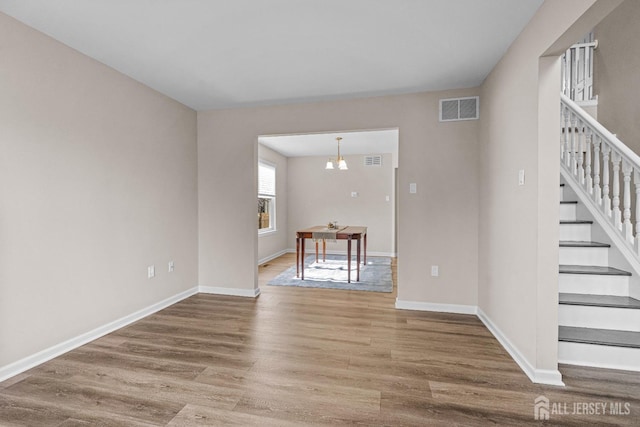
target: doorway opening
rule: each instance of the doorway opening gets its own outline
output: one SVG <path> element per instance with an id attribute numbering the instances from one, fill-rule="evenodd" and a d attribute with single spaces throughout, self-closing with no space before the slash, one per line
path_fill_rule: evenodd
<path id="1" fill-rule="evenodd" d="M 296 232 L 314 226 L 363 226 L 367 228 L 367 256 L 396 257 L 397 211 L 396 182 L 398 163 L 399 128 L 355 131 L 340 131 L 306 134 L 270 135 L 259 136 L 257 143 L 258 201 L 266 195 L 260 193 L 267 175 L 259 172 L 267 165 L 275 171 L 275 187 L 269 203 L 271 227 L 264 229 L 266 225 L 264 203 L 258 203 L 258 244 L 258 266 L 264 266 L 285 254 L 296 254 Z M 345 241 L 326 239 L 326 256 L 345 256 L 348 250 Z M 328 164 L 337 165 L 341 157 L 347 168 L 329 168 Z M 314 244 L 307 243 L 307 253 L 314 253 Z"/>

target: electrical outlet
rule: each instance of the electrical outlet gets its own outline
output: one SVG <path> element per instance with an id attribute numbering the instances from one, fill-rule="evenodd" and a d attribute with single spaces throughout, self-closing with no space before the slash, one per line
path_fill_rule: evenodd
<path id="1" fill-rule="evenodd" d="M 168 271 L 169 273 L 173 272 L 175 268 L 174 261 L 169 261 L 168 266 Z"/>
<path id="2" fill-rule="evenodd" d="M 155 266 L 153 265 L 149 266 L 148 267 L 148 278 L 152 278 L 155 277 Z"/>

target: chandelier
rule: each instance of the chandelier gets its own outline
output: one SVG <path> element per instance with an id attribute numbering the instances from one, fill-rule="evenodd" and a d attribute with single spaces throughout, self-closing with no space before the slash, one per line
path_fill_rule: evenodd
<path id="1" fill-rule="evenodd" d="M 347 170 L 348 168 L 346 162 L 342 156 L 340 154 L 340 142 L 342 139 L 342 137 L 337 137 L 336 140 L 337 140 L 338 148 L 338 153 L 337 157 L 334 162 L 334 160 L 330 158 L 327 162 L 325 169 L 335 169 L 335 164 L 337 164 L 337 168 L 340 170 Z"/>

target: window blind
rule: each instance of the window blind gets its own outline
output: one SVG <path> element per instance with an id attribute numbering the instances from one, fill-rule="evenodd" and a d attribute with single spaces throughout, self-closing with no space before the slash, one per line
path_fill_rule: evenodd
<path id="1" fill-rule="evenodd" d="M 265 164 L 259 162 L 258 169 L 259 174 L 258 185 L 258 194 L 262 195 L 275 196 L 276 194 L 276 186 L 275 167 Z"/>

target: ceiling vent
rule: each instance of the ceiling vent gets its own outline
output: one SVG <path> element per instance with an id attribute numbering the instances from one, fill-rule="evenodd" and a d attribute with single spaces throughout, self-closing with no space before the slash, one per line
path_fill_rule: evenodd
<path id="1" fill-rule="evenodd" d="M 439 121 L 475 120 L 479 118 L 479 97 L 464 97 L 466 98 L 442 99 L 440 101 L 440 114 Z"/>
<path id="2" fill-rule="evenodd" d="M 376 166 L 378 167 L 382 165 L 382 156 L 380 155 L 368 155 L 364 157 L 364 166 L 369 166 L 367 167 Z"/>

